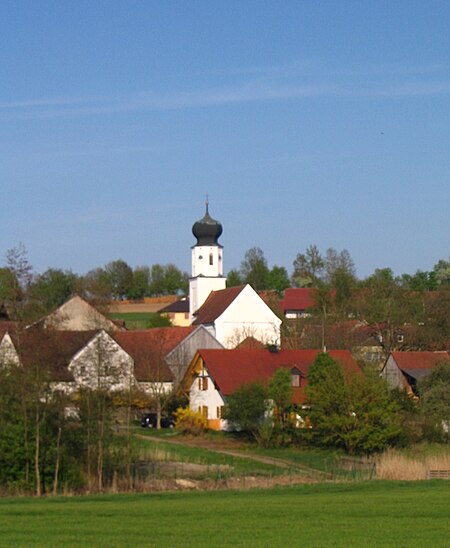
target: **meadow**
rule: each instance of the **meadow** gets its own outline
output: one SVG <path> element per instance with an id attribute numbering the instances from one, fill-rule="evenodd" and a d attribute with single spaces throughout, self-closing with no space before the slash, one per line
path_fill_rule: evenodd
<path id="1" fill-rule="evenodd" d="M 306 546 L 447 546 L 450 535 L 450 483 L 445 481 L 401 482 L 373 481 L 304 485 L 266 490 L 193 492 L 179 492 L 131 495 L 113 495 L 38 499 L 28 498 L 0 499 L 1 546 L 166 546 Z"/>

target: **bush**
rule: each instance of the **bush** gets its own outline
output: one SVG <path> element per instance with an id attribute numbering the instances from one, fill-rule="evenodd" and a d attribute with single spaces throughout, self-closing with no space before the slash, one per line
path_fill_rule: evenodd
<path id="1" fill-rule="evenodd" d="M 181 407 L 176 410 L 174 414 L 175 422 L 175 427 L 182 432 L 188 434 L 195 435 L 199 435 L 208 429 L 208 422 L 206 418 L 200 413 L 196 412 L 189 408 L 181 408 Z"/>

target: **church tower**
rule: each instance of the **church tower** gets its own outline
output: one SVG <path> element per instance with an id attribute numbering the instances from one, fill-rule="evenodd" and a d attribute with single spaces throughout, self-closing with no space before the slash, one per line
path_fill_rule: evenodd
<path id="1" fill-rule="evenodd" d="M 209 295 L 211 291 L 221 290 L 226 288 L 226 279 L 223 274 L 223 247 L 218 243 L 218 239 L 223 231 L 221 223 L 213 219 L 209 214 L 209 204 L 206 200 L 206 211 L 204 217 L 193 224 L 192 230 L 193 234 L 196 238 L 197 242 L 192 248 L 192 269 L 189 287 L 190 309 L 190 317 L 192 321 L 193 314 L 204 302 Z"/>

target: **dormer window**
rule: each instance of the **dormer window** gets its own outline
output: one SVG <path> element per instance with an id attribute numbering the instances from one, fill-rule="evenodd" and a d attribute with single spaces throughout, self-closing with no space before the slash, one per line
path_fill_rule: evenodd
<path id="1" fill-rule="evenodd" d="M 299 369 L 295 367 L 291 369 L 291 386 L 295 388 L 297 388 L 301 387 L 301 373 Z"/>

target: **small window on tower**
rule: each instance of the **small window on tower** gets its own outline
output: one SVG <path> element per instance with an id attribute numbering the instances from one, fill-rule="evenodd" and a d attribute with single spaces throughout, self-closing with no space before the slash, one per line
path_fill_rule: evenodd
<path id="1" fill-rule="evenodd" d="M 210 253 L 209 258 L 209 264 L 212 265 L 213 265 L 213 255 L 214 254 Z"/>

